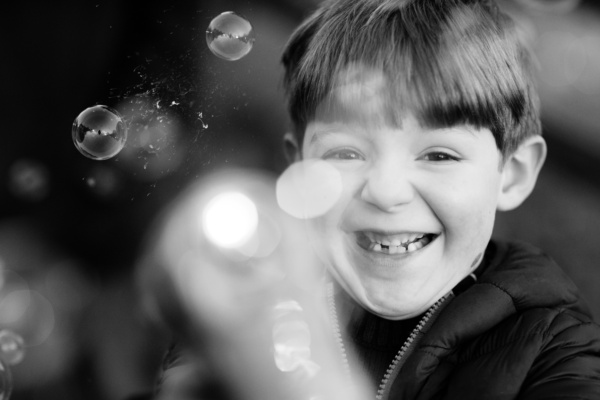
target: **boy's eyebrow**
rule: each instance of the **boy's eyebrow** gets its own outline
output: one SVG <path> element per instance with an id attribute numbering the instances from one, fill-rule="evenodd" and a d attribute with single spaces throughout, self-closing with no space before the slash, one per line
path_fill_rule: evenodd
<path id="1" fill-rule="evenodd" d="M 334 136 L 332 135 L 347 133 L 349 129 L 342 129 L 335 126 L 331 127 L 333 128 L 315 130 L 312 136 L 309 141 L 309 144 L 313 144 L 318 142 L 329 136 Z"/>

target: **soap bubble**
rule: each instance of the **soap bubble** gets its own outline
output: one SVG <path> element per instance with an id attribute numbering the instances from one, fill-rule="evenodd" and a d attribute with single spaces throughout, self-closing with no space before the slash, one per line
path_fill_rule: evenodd
<path id="1" fill-rule="evenodd" d="M 0 400 L 7 400 L 10 398 L 12 390 L 12 377 L 9 369 L 4 362 L 0 359 Z"/>
<path id="2" fill-rule="evenodd" d="M 206 32 L 206 38 L 209 49 L 217 56 L 223 59 L 231 61 L 239 60 L 251 51 L 255 39 L 252 26 L 249 21 L 234 12 L 228 11 L 221 14 L 213 19 L 209 25 Z"/>
<path id="3" fill-rule="evenodd" d="M 96 160 L 104 160 L 112 157 L 119 153 L 124 146 L 127 138 L 127 130 L 124 122 L 120 114 L 115 110 L 107 106 L 101 105 L 97 105 L 88 108 L 81 112 L 74 121 L 72 127 L 72 138 L 75 145 L 82 154 L 87 157 Z"/>
<path id="4" fill-rule="evenodd" d="M 4 361 L 7 365 L 14 365 L 18 364 L 23 360 L 25 352 L 24 347 L 24 342 L 23 338 L 19 335 L 10 330 L 4 329 L 0 331 L 0 359 Z"/>

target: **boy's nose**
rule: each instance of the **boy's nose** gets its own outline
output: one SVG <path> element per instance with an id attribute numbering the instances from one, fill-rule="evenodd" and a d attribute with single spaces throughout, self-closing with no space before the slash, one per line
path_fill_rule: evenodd
<path id="1" fill-rule="evenodd" d="M 367 202 L 386 212 L 393 212 L 398 207 L 411 202 L 415 195 L 415 190 L 408 177 L 407 171 L 402 171 L 397 168 L 386 171 L 379 169 L 371 172 L 367 178 L 361 192 L 361 199 Z"/>

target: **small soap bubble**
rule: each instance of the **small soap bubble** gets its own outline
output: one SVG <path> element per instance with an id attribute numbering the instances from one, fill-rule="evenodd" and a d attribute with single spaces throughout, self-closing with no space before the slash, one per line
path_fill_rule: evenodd
<path id="1" fill-rule="evenodd" d="M 120 114 L 115 110 L 107 106 L 101 105 L 97 105 L 88 108 L 81 112 L 74 121 L 72 127 L 72 138 L 75 145 L 80 152 L 85 156 L 91 159 L 98 160 L 106 160 L 118 154 L 124 146 L 127 138 L 127 131 L 126 126 Z"/>
<path id="2" fill-rule="evenodd" d="M 18 364 L 23 360 L 25 353 L 24 346 L 24 342 L 23 338 L 19 335 L 10 330 L 5 329 L 0 331 L 0 359 L 4 361 L 7 365 L 14 365 Z"/>
<path id="3" fill-rule="evenodd" d="M 12 378 L 10 370 L 6 364 L 0 359 L 0 400 L 9 400 L 12 392 Z"/>
<path id="4" fill-rule="evenodd" d="M 229 11 L 222 13 L 213 19 L 209 25 L 206 32 L 206 38 L 209 49 L 217 56 L 223 59 L 231 61 L 239 60 L 250 52 L 253 46 L 255 38 L 253 28 L 249 21 L 234 12 Z"/>

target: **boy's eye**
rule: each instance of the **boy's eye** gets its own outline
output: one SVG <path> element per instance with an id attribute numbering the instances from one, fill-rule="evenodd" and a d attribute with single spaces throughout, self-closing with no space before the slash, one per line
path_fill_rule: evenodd
<path id="1" fill-rule="evenodd" d="M 428 161 L 434 161 L 438 162 L 451 161 L 456 161 L 460 160 L 456 157 L 444 152 L 440 152 L 438 151 L 436 152 L 432 152 L 428 153 L 423 157 Z"/>
<path id="2" fill-rule="evenodd" d="M 351 149 L 341 149 L 337 150 L 333 150 L 326 153 L 323 157 L 325 159 L 344 160 L 346 161 L 361 160 L 363 159 L 362 155 L 356 151 Z"/>

